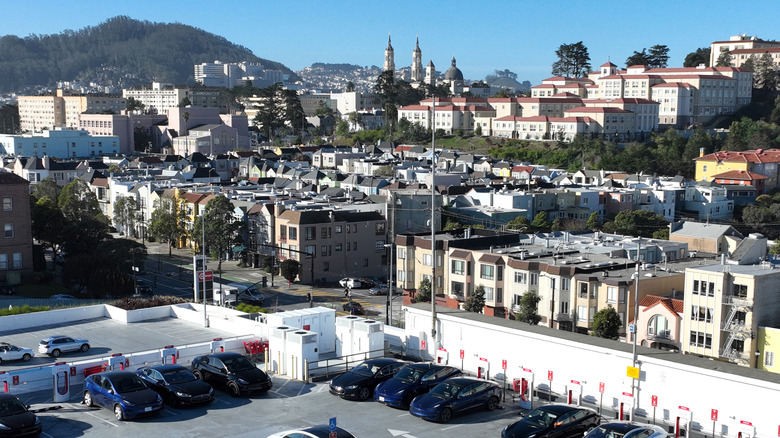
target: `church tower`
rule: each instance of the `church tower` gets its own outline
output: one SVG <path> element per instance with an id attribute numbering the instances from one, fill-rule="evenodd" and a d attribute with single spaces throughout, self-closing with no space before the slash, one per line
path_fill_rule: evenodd
<path id="1" fill-rule="evenodd" d="M 436 85 L 436 72 L 434 64 L 433 64 L 432 60 L 429 60 L 429 62 L 426 68 L 424 82 L 427 84 L 432 85 Z"/>
<path id="2" fill-rule="evenodd" d="M 395 72 L 394 55 L 394 49 L 392 48 L 390 34 L 388 37 L 388 45 L 385 51 L 385 55 L 383 71 L 390 71 Z"/>
<path id="3" fill-rule="evenodd" d="M 416 46 L 413 52 L 413 60 L 411 68 L 411 80 L 418 83 L 423 80 L 423 72 L 421 56 L 421 50 L 419 46 L 419 38 L 417 38 Z"/>

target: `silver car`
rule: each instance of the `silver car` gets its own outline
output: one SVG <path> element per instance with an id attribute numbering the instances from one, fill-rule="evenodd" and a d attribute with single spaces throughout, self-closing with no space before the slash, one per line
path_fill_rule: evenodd
<path id="1" fill-rule="evenodd" d="M 29 348 L 18 347 L 4 342 L 0 342 L 0 363 L 5 362 L 3 361 L 18 360 L 29 361 L 35 354 L 33 350 Z"/>
<path id="2" fill-rule="evenodd" d="M 59 357 L 61 353 L 67 352 L 80 351 L 85 352 L 90 349 L 89 341 L 85 339 L 79 339 L 58 335 L 45 338 L 40 341 L 38 348 L 39 353 L 46 354 L 53 357 Z"/>
<path id="3" fill-rule="evenodd" d="M 586 438 L 666 438 L 670 435 L 664 429 L 659 426 L 633 422 L 629 421 L 613 421 L 613 422 L 602 424 L 585 435 Z"/>

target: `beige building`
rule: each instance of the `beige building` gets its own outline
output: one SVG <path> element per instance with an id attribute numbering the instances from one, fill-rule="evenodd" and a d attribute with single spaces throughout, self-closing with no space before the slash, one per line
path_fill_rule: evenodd
<path id="1" fill-rule="evenodd" d="M 764 50 L 758 49 L 776 49 L 780 48 L 780 42 L 774 41 L 766 41 L 754 36 L 744 34 L 732 36 L 727 40 L 712 42 L 710 46 L 710 66 L 715 66 L 722 52 L 726 50 L 732 52 L 732 62 L 734 67 L 739 67 L 747 60 L 741 57 L 742 54 L 761 52 L 763 54 Z"/>
<path id="2" fill-rule="evenodd" d="M 192 99 L 189 87 L 181 87 L 168 83 L 154 82 L 150 85 L 139 86 L 123 90 L 123 98 L 132 98 L 145 106 L 145 111 L 161 114 L 167 114 L 169 109 L 178 107 L 184 98 Z"/>
<path id="3" fill-rule="evenodd" d="M 70 95 L 66 90 L 58 89 L 55 95 L 33 96 L 18 96 L 18 103 L 21 132 L 39 132 L 56 128 L 79 128 L 81 113 L 98 114 L 118 114 L 126 108 L 126 100 L 120 96 L 99 94 L 75 95 Z"/>

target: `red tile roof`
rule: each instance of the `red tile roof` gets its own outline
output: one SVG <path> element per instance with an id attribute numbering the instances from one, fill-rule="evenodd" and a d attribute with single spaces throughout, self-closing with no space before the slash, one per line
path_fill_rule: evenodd
<path id="1" fill-rule="evenodd" d="M 684 313 L 684 301 L 670 298 L 651 295 L 647 295 L 640 301 L 639 306 L 644 307 L 643 312 L 647 311 L 651 308 L 658 304 L 660 304 L 666 308 L 671 312 L 679 314 Z"/>
<path id="2" fill-rule="evenodd" d="M 761 174 L 753 172 L 741 170 L 732 170 L 723 173 L 711 176 L 712 178 L 719 179 L 742 180 L 749 181 L 760 179 L 767 179 L 767 177 Z"/>
<path id="3" fill-rule="evenodd" d="M 694 160 L 728 162 L 740 162 L 763 163 L 776 163 L 780 162 L 780 149 L 755 149 L 757 150 L 733 151 L 721 151 L 695 158 Z"/>
<path id="4" fill-rule="evenodd" d="M 633 114 L 633 112 L 631 111 L 613 107 L 577 107 L 565 110 L 564 109 L 564 113 L 570 113 L 568 112 L 577 113 L 626 113 Z"/>

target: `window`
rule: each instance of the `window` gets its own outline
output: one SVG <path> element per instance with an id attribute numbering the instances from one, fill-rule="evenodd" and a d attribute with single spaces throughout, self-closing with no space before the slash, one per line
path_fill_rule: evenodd
<path id="1" fill-rule="evenodd" d="M 321 239 L 327 239 L 331 237 L 331 228 L 329 227 L 322 227 L 321 230 Z"/>
<path id="2" fill-rule="evenodd" d="M 7 254 L 0 254 L 0 270 L 7 270 L 8 268 L 8 258 Z"/>
<path id="3" fill-rule="evenodd" d="M 363 263 L 363 267 L 368 267 L 369 265 L 369 260 L 368 258 L 364 258 Z"/>
<path id="4" fill-rule="evenodd" d="M 9 212 L 8 211 L 13 211 L 13 207 L 12 198 L 10 197 L 3 197 L 3 211 Z"/>
<path id="5" fill-rule="evenodd" d="M 695 347 L 712 348 L 712 335 L 701 332 L 691 331 L 690 334 L 689 345 Z M 741 341 L 736 341 L 736 339 L 732 345 L 736 348 L 737 342 L 743 342 Z"/>
<path id="6" fill-rule="evenodd" d="M 314 245 L 307 245 L 305 248 L 305 252 L 308 254 L 316 254 L 316 246 Z"/>
<path id="7" fill-rule="evenodd" d="M 322 271 L 329 271 L 329 262 L 323 262 L 322 269 Z"/>
<path id="8" fill-rule="evenodd" d="M 774 365 L 774 352 L 770 351 L 765 351 L 764 354 L 764 366 L 767 367 L 773 367 Z"/>
<path id="9" fill-rule="evenodd" d="M 336 225 L 335 224 L 334 229 L 335 234 L 341 234 L 343 232 L 343 228 L 342 225 Z"/>
<path id="10" fill-rule="evenodd" d="M 451 281 L 451 294 L 453 294 L 459 296 L 464 296 L 464 290 L 465 292 L 464 283 L 462 282 Z"/>
<path id="11" fill-rule="evenodd" d="M 607 302 L 610 303 L 616 303 L 617 301 L 617 294 L 618 288 L 616 287 L 608 287 L 607 292 Z"/>
<path id="12" fill-rule="evenodd" d="M 285 225 L 280 225 L 280 227 L 279 236 L 280 240 L 286 240 L 287 236 L 287 226 Z"/>
<path id="13" fill-rule="evenodd" d="M 295 227 L 289 227 L 288 231 L 288 235 L 290 240 L 297 240 L 297 228 Z"/>
<path id="14" fill-rule="evenodd" d="M 586 306 L 578 306 L 577 313 L 578 321 L 583 322 L 588 321 L 588 310 Z"/>
<path id="15" fill-rule="evenodd" d="M 523 272 L 515 272 L 514 275 L 514 282 L 520 284 L 526 284 L 527 280 L 527 274 Z"/>
<path id="16" fill-rule="evenodd" d="M 700 288 L 700 284 L 699 280 L 694 280 L 693 282 L 693 286 L 692 293 L 695 294 L 699 294 Z"/>
<path id="17" fill-rule="evenodd" d="M 451 273 L 459 275 L 464 275 L 465 271 L 465 262 L 460 260 L 452 260 L 451 267 Z"/>
<path id="18" fill-rule="evenodd" d="M 481 264 L 480 265 L 480 278 L 489 280 L 493 280 L 494 278 L 494 271 L 495 267 L 491 265 Z"/>
<path id="19" fill-rule="evenodd" d="M 538 283 L 538 274 L 534 273 L 530 274 L 530 285 L 532 286 L 536 286 Z"/>
<path id="20" fill-rule="evenodd" d="M 386 233 L 385 232 L 385 223 L 383 222 L 377 222 L 375 226 L 375 231 L 377 235 Z"/>
<path id="21" fill-rule="evenodd" d="M 5 238 L 13 238 L 14 236 L 13 224 L 5 224 L 4 228 Z"/>
<path id="22" fill-rule="evenodd" d="M 403 270 L 398 270 L 397 273 L 397 278 L 399 282 L 404 282 L 405 280 L 405 271 Z"/>
<path id="23" fill-rule="evenodd" d="M 305 227 L 305 240 L 314 240 L 316 236 L 316 228 L 314 227 Z"/>
<path id="24" fill-rule="evenodd" d="M 355 242 L 352 242 L 352 249 L 353 251 L 357 251 L 357 241 L 353 241 Z"/>
<path id="25" fill-rule="evenodd" d="M 497 273 L 497 281 L 503 281 L 503 266 L 497 266 L 496 275 Z"/>
<path id="26" fill-rule="evenodd" d="M 397 255 L 398 259 L 405 259 L 406 257 L 406 249 L 404 248 L 397 248 Z"/>
<path id="27" fill-rule="evenodd" d="M 561 278 L 561 290 L 569 290 L 570 279 L 568 278 Z"/>
<path id="28" fill-rule="evenodd" d="M 733 285 L 732 294 L 735 296 L 741 298 L 747 298 L 748 290 L 748 286 L 746 285 L 735 284 Z"/>
<path id="29" fill-rule="evenodd" d="M 423 265 L 428 266 L 432 266 L 432 255 L 430 254 L 423 254 Z"/>
<path id="30" fill-rule="evenodd" d="M 331 246 L 329 245 L 322 245 L 321 248 L 321 256 L 330 256 L 331 254 Z"/>
<path id="31" fill-rule="evenodd" d="M 341 243 L 337 243 L 339 244 L 335 244 L 335 251 L 338 252 L 342 251 L 343 247 Z"/>
<path id="32" fill-rule="evenodd" d="M 588 296 L 588 283 L 580 283 L 580 288 L 579 297 L 582 298 L 587 298 Z"/>
<path id="33" fill-rule="evenodd" d="M 491 287 L 487 287 L 483 286 L 483 287 L 485 294 L 485 301 L 494 301 L 494 289 Z"/>
<path id="34" fill-rule="evenodd" d="M 22 267 L 22 254 L 20 253 L 13 253 L 13 268 L 16 269 L 21 269 Z"/>
<path id="35" fill-rule="evenodd" d="M 569 310 L 569 303 L 566 301 L 561 301 L 560 304 L 560 313 L 563 314 L 568 314 Z"/>

